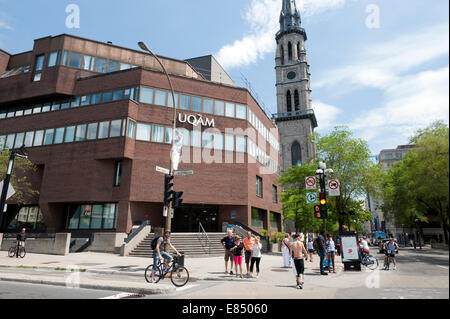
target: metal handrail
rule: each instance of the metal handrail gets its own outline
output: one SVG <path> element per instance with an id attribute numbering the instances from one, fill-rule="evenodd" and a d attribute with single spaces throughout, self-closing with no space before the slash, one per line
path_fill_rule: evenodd
<path id="1" fill-rule="evenodd" d="M 147 226 L 150 225 L 150 221 L 149 220 L 145 220 L 147 221 L 142 222 L 142 224 L 136 229 L 130 233 L 130 235 L 126 238 L 124 240 L 125 243 L 129 243 L 135 236 Z"/>
<path id="2" fill-rule="evenodd" d="M 211 241 L 210 241 L 208 236 L 206 232 L 201 223 L 200 221 L 199 223 L 199 234 L 200 232 L 203 237 L 206 237 L 206 239 L 208 243 L 208 254 L 211 254 Z"/>

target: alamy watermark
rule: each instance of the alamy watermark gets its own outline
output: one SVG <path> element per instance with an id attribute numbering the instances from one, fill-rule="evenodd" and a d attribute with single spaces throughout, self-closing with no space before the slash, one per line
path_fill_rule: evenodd
<path id="1" fill-rule="evenodd" d="M 79 29 L 80 27 L 80 7 L 76 4 L 70 4 L 66 6 L 65 12 L 68 14 L 66 18 L 65 24 L 68 29 Z"/>
<path id="2" fill-rule="evenodd" d="M 380 8 L 378 5 L 374 4 L 368 4 L 366 8 L 366 13 L 368 13 L 368 15 L 366 18 L 365 23 L 367 28 L 372 29 L 378 29 L 381 27 L 380 22 Z"/>

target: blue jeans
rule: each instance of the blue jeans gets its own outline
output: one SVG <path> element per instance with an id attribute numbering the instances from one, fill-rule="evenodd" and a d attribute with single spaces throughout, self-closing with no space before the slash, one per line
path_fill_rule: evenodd
<path id="1" fill-rule="evenodd" d="M 320 258 L 320 272 L 323 273 L 324 271 L 324 267 L 323 265 L 325 256 L 325 252 L 321 251 L 318 251 L 318 254 Z"/>
<path id="2" fill-rule="evenodd" d="M 153 270 L 157 270 L 158 267 L 157 266 L 159 263 L 159 257 L 155 250 L 155 253 L 153 257 Z M 167 252 L 163 251 L 161 251 L 161 256 L 165 259 L 169 260 L 170 262 L 172 259 L 172 258 Z"/>

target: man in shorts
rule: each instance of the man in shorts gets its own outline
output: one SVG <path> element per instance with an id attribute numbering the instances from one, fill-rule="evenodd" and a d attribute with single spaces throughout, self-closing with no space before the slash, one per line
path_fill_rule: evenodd
<path id="1" fill-rule="evenodd" d="M 295 238 L 295 242 L 291 245 L 290 252 L 293 257 L 293 261 L 295 266 L 296 274 L 296 283 L 297 289 L 303 289 L 303 284 L 304 284 L 303 280 L 305 264 L 304 266 L 304 258 L 308 259 L 308 255 L 305 247 L 302 241 L 302 237 L 296 234 L 294 238 Z"/>
<path id="2" fill-rule="evenodd" d="M 255 240 L 252 236 L 252 234 L 249 230 L 247 233 L 247 237 L 243 240 L 243 244 L 245 249 L 245 264 L 246 262 L 247 275 L 245 275 L 249 278 L 253 276 L 251 275 L 250 274 L 250 265 L 252 250 L 252 248 L 255 242 Z"/>
<path id="3" fill-rule="evenodd" d="M 167 252 L 169 247 L 174 250 L 177 255 L 181 257 L 181 255 L 171 243 L 170 240 L 171 233 L 169 230 L 165 231 L 164 236 L 159 237 L 157 241 L 155 250 L 153 252 L 153 266 L 151 275 L 152 281 L 153 283 L 154 279 L 154 274 L 157 269 L 159 262 L 163 262 L 163 258 L 164 259 L 168 260 L 168 263 L 165 264 L 166 268 L 168 265 L 172 260 L 172 256 Z"/>
<path id="4" fill-rule="evenodd" d="M 225 274 L 228 274 L 228 259 L 229 260 L 231 261 L 230 273 L 229 274 L 233 276 L 233 270 L 232 272 L 233 266 L 233 254 L 230 250 L 234 245 L 235 238 L 233 237 L 232 232 L 233 231 L 229 230 L 228 229 L 227 236 L 222 239 L 221 242 L 225 252 L 225 257 L 224 255 L 225 263 Z"/>

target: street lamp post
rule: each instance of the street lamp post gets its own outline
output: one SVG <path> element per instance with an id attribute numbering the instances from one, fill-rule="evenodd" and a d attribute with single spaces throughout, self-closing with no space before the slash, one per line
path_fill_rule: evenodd
<path id="1" fill-rule="evenodd" d="M 146 43 L 142 42 L 137 43 L 141 49 L 150 53 L 157 61 L 160 65 L 164 72 L 168 80 L 172 95 L 174 113 L 173 111 L 173 116 L 172 139 L 172 150 L 174 147 L 174 139 L 176 127 L 176 110 L 177 106 L 175 100 L 175 95 L 172 83 L 168 73 L 166 69 L 161 61 L 149 48 Z M 165 230 L 171 230 L 171 219 L 172 205 L 172 201 L 170 201 L 168 207 L 166 219 L 166 223 Z M 174 174 L 174 167 L 173 163 L 172 154 L 170 154 L 170 175 L 173 176 Z"/>

